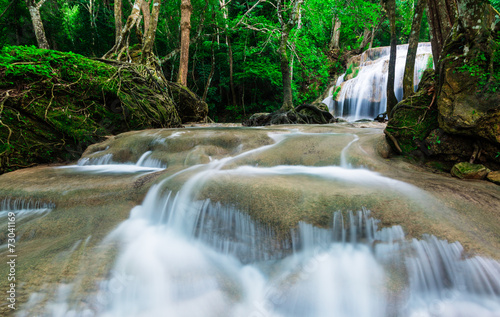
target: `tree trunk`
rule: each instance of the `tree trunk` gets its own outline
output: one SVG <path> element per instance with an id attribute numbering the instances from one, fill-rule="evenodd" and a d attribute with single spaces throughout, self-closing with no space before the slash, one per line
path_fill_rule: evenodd
<path id="1" fill-rule="evenodd" d="M 103 58 L 107 59 L 111 58 L 115 54 L 117 54 L 116 58 L 119 60 L 123 60 L 125 58 L 121 55 L 127 52 L 127 59 L 130 59 L 130 56 L 128 56 L 129 36 L 132 29 L 140 20 L 140 14 L 142 2 L 144 0 L 135 0 L 131 13 L 127 19 L 125 26 L 122 29 L 118 41 L 103 57 Z"/>
<path id="2" fill-rule="evenodd" d="M 280 55 L 280 66 L 282 75 L 283 91 L 283 103 L 281 109 L 283 111 L 287 111 L 293 109 L 292 86 L 291 73 L 289 59 L 287 52 L 287 46 L 289 35 L 289 33 L 282 31 L 280 45 L 279 49 Z"/>
<path id="3" fill-rule="evenodd" d="M 367 44 L 370 42 L 371 36 L 371 32 L 369 27 L 365 26 L 363 34 L 363 38 L 357 51 L 358 51 L 358 54 L 362 53 Z"/>
<path id="4" fill-rule="evenodd" d="M 375 33 L 377 27 L 373 26 L 371 32 L 369 47 L 370 50 L 373 46 L 374 37 Z"/>
<path id="5" fill-rule="evenodd" d="M 452 0 L 427 0 L 428 6 L 428 19 L 430 30 L 430 39 L 431 41 L 433 58 L 436 69 L 438 69 L 438 61 L 445 41 L 450 32 L 453 25 L 456 19 L 456 14 L 457 10 L 455 2 Z"/>
<path id="6" fill-rule="evenodd" d="M 153 0 L 153 8 L 151 13 L 149 22 L 146 25 L 146 18 L 145 20 L 145 29 L 146 31 L 144 36 L 142 52 L 143 62 L 145 65 L 156 69 L 159 65 L 154 54 L 153 49 L 158 21 L 159 14 L 161 5 L 161 0 Z M 148 9 L 149 12 L 149 6 Z"/>
<path id="7" fill-rule="evenodd" d="M 211 70 L 206 83 L 202 99 L 205 103 L 206 101 L 206 100 L 211 82 L 215 71 L 215 54 L 214 49 L 215 37 L 212 41 L 212 51 L 211 66 Z"/>
<path id="8" fill-rule="evenodd" d="M 40 14 L 40 8 L 46 0 L 41 0 L 37 3 L 35 3 L 35 0 L 26 0 L 27 5 L 29 10 L 35 34 L 39 48 L 45 49 L 49 49 L 49 45 L 45 33 L 44 28 Z"/>
<path id="9" fill-rule="evenodd" d="M 335 49 L 339 49 L 340 34 L 341 22 L 337 14 L 332 20 L 333 29 L 332 30 L 332 34 L 329 47 L 331 49 L 329 50 Z"/>
<path id="10" fill-rule="evenodd" d="M 392 110 L 395 106 L 397 104 L 397 100 L 394 92 L 395 70 L 396 59 L 397 49 L 397 45 L 395 13 L 395 0 L 385 0 L 385 5 L 387 14 L 389 19 L 391 36 L 391 41 L 390 56 L 388 74 L 387 91 L 387 115 L 390 120 Z"/>
<path id="11" fill-rule="evenodd" d="M 424 5 L 424 0 L 418 0 L 416 6 L 409 39 L 408 46 L 404 75 L 403 80 L 403 89 L 404 99 L 410 96 L 414 91 L 414 74 L 415 58 L 416 58 L 419 40 L 421 22 L 423 13 Z"/>
<path id="12" fill-rule="evenodd" d="M 280 31 L 281 35 L 280 45 L 278 50 L 280 57 L 280 66 L 282 75 L 283 93 L 283 103 L 280 111 L 287 111 L 293 109 L 292 84 L 292 74 L 290 66 L 290 59 L 287 53 L 287 49 L 290 33 L 295 26 L 300 25 L 301 15 L 301 6 L 304 0 L 291 0 L 288 7 L 282 0 L 278 0 L 277 6 L 276 6 L 278 18 L 280 23 L 281 29 Z M 288 18 L 285 22 L 283 13 L 290 10 Z"/>
<path id="13" fill-rule="evenodd" d="M 190 31 L 191 27 L 190 19 L 192 11 L 191 0 L 181 0 L 181 39 L 180 62 L 178 80 L 179 83 L 185 86 L 187 85 L 187 78 L 189 58 Z"/>
<path id="14" fill-rule="evenodd" d="M 114 8 L 115 28 L 115 43 L 116 45 L 119 41 L 122 29 L 122 0 L 114 0 Z"/>
<path id="15" fill-rule="evenodd" d="M 228 54 L 230 77 L 230 85 L 233 105 L 236 106 L 237 104 L 237 98 L 235 90 L 234 81 L 234 74 L 233 63 L 234 65 L 232 46 L 229 37 L 226 36 L 226 40 L 228 45 Z M 244 114 L 245 112 L 243 108 Z"/>
<path id="16" fill-rule="evenodd" d="M 147 34 L 151 20 L 152 17 L 151 16 L 150 5 L 149 0 L 143 0 L 141 7 L 142 15 L 143 13 L 144 29 L 144 34 Z M 155 8 L 153 2 L 153 12 Z"/>

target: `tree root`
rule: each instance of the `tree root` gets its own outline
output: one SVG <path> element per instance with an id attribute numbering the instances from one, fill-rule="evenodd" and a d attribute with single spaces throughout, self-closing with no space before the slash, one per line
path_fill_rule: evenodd
<path id="1" fill-rule="evenodd" d="M 401 154 L 403 153 L 403 152 L 399 145 L 398 141 L 397 140 L 391 133 L 386 130 L 388 129 L 384 129 L 384 135 L 385 133 L 387 137 L 388 136 L 395 146 L 400 155 Z"/>

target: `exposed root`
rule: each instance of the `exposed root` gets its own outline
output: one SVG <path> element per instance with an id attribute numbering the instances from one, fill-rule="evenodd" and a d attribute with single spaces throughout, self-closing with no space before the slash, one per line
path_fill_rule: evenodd
<path id="1" fill-rule="evenodd" d="M 388 136 L 395 146 L 399 154 L 403 153 L 403 152 L 397 140 L 391 133 L 386 130 L 388 129 L 384 129 L 384 134 L 386 134 Z"/>

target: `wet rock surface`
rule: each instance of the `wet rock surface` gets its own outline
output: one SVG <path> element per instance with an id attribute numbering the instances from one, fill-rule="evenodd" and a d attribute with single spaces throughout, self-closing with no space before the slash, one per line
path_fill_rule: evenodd
<path id="1" fill-rule="evenodd" d="M 281 239 L 290 239 L 290 233 L 301 221 L 328 228 L 335 212 L 370 208 L 374 217 L 381 220 L 381 227 L 401 225 L 408 237 L 419 238 L 427 232 L 449 241 L 460 241 L 468 252 L 497 257 L 500 249 L 500 191 L 498 186 L 490 182 L 471 180 L 465 182 L 445 174 L 433 173 L 399 159 L 387 159 L 389 154 L 382 131 L 384 124 L 369 122 L 355 124 L 274 126 L 269 128 L 197 128 L 148 130 L 125 133 L 88 148 L 83 159 L 98 159 L 110 154 L 114 161 L 134 166 L 147 151 L 152 151 L 150 157 L 166 165 L 165 169 L 151 173 L 86 172 L 87 166 L 57 168 L 49 166 L 17 171 L 0 176 L 0 197 L 34 198 L 53 202 L 56 207 L 47 215 L 18 225 L 22 235 L 19 241 L 19 275 L 28 281 L 18 293 L 20 303 L 25 303 L 34 291 L 55 292 L 62 281 L 73 280 L 82 270 L 95 272 L 92 277 L 104 277 L 114 259 L 113 246 L 99 247 L 104 238 L 130 215 L 132 207 L 141 203 L 147 191 L 155 184 L 163 183 L 163 192 L 178 192 L 194 175 L 202 175 L 191 184 L 196 199 L 210 199 L 212 203 L 237 208 L 257 222 L 274 229 Z M 95 280 L 84 280 L 81 292 L 95 292 Z"/>

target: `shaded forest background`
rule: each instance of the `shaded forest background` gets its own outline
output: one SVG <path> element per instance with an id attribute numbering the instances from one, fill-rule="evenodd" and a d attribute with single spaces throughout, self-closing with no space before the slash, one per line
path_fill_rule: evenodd
<path id="1" fill-rule="evenodd" d="M 223 122 L 240 121 L 256 112 L 273 112 L 281 107 L 283 96 L 279 50 L 281 29 L 276 7 L 280 5 L 280 0 L 255 1 L 227 0 L 192 0 L 192 9 L 187 86 L 209 104 L 209 117 L 215 121 Z M 314 100 L 323 92 L 334 75 L 344 72 L 346 59 L 350 54 L 359 53 L 366 48 L 390 45 L 390 25 L 379 1 L 343 0 L 308 0 L 301 3 L 300 19 L 290 33 L 288 41 L 288 49 L 292 72 L 292 87 L 293 103 L 297 105 Z M 49 46 L 53 50 L 69 51 L 89 57 L 100 57 L 108 52 L 115 42 L 115 0 L 38 0 L 44 4 L 40 6 L 40 13 Z M 181 23 L 181 0 L 162 2 L 153 50 L 164 75 L 168 80 L 176 81 L 179 70 Z M 38 45 L 27 4 L 34 1 L 0 0 L 0 46 L 11 45 Z M 396 0 L 396 28 L 398 44 L 408 43 L 416 0 Z M 419 41 L 429 41 L 429 26 L 424 13 Z M 122 26 L 134 6 L 131 1 L 123 0 L 122 5 Z M 132 34 L 130 38 L 130 46 L 137 44 L 140 37 Z M 491 0 L 492 4 L 498 9 L 500 5 L 500 0 Z M 146 18 L 139 23 L 143 28 Z M 339 33 L 335 39 L 336 24 Z"/>
<path id="2" fill-rule="evenodd" d="M 280 108 L 283 98 L 280 58 L 278 51 L 280 42 L 280 24 L 276 8 L 278 1 L 256 1 L 192 0 L 189 65 L 186 85 L 209 104 L 209 117 L 216 121 L 240 121 L 254 112 L 271 112 Z M 292 67 L 292 81 L 293 103 L 297 105 L 314 100 L 323 92 L 334 73 L 343 73 L 347 55 L 372 47 L 390 45 L 389 24 L 378 1 L 343 0 L 339 1 L 309 0 L 302 3 L 300 22 L 291 30 L 288 46 Z M 89 57 L 102 57 L 115 44 L 115 27 L 114 2 L 110 0 L 47 0 L 39 8 L 49 47 L 54 50 L 69 51 Z M 181 0 L 163 2 L 160 9 L 156 37 L 153 49 L 164 75 L 168 80 L 176 81 L 179 70 Z M 26 1 L 0 0 L 0 33 L 0 46 L 11 45 L 38 45 Z M 396 1 L 398 44 L 407 43 L 414 11 L 415 0 Z M 424 15 L 419 41 L 429 41 L 428 21 Z M 122 1 L 122 25 L 131 12 L 133 3 L 129 1 Z M 334 30 L 336 22 L 340 27 L 338 43 L 334 43 Z M 129 38 L 131 47 L 139 41 L 133 33 Z"/>

